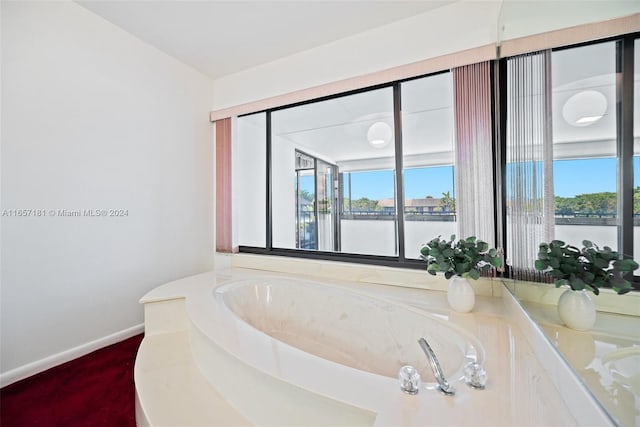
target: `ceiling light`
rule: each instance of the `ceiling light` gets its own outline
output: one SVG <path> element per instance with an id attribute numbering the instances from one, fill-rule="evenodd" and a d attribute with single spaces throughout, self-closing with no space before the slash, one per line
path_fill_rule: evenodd
<path id="1" fill-rule="evenodd" d="M 383 122 L 374 122 L 369 128 L 367 134 L 367 138 L 369 143 L 372 147 L 380 149 L 386 147 L 390 142 L 392 138 L 392 129 L 387 123 Z"/>
<path id="2" fill-rule="evenodd" d="M 562 110 L 563 117 L 567 123 L 573 126 L 580 127 L 588 126 L 600 120 L 605 115 L 607 108 L 607 101 L 605 96 L 600 92 L 593 90 L 585 90 L 572 95 L 565 103 Z"/>
<path id="3" fill-rule="evenodd" d="M 576 121 L 576 124 L 587 124 L 592 123 L 597 121 L 603 117 L 602 115 L 599 115 L 595 116 L 586 116 L 582 117 Z"/>

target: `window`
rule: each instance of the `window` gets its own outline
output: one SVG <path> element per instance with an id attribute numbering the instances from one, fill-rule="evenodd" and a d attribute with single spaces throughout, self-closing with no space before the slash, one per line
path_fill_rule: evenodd
<path id="1" fill-rule="evenodd" d="M 602 247 L 607 245 L 627 256 L 638 253 L 638 228 L 634 224 L 637 207 L 623 200 L 631 200 L 638 191 L 638 144 L 636 140 L 630 150 L 632 135 L 625 130 L 632 124 L 627 113 L 630 102 L 629 77 L 627 39 L 612 41 L 518 56 L 507 59 L 507 203 L 507 262 L 513 269 L 513 277 L 531 279 L 537 274 L 532 265 L 539 242 L 557 239 L 579 247 L 586 238 Z M 637 86 L 633 102 L 638 105 Z M 636 171 L 634 180 L 630 180 L 634 167 Z"/>
<path id="2" fill-rule="evenodd" d="M 454 172 L 453 90 L 452 73 L 444 73 L 401 83 L 402 105 L 403 162 L 405 253 L 407 259 L 418 259 L 420 248 L 431 239 L 439 235 L 447 237 L 457 232 L 455 201 Z"/>
<path id="3" fill-rule="evenodd" d="M 553 52 L 551 56 L 552 84 L 553 185 L 555 201 L 555 238 L 578 246 L 586 237 L 601 246 L 618 247 L 617 227 L 618 223 L 617 204 L 617 157 L 616 140 L 617 136 L 616 91 L 616 42 L 607 42 Z"/>
<path id="4" fill-rule="evenodd" d="M 232 144 L 232 156 L 241 167 L 234 167 L 232 171 L 233 175 L 234 213 L 240 226 L 236 228 L 237 232 L 237 241 L 239 245 L 255 247 L 266 247 L 266 219 L 267 215 L 266 198 L 266 113 L 258 113 L 241 117 L 235 121 L 236 137 Z"/>
<path id="5" fill-rule="evenodd" d="M 395 184 L 395 146 L 393 112 L 393 88 L 387 87 L 276 110 L 271 115 L 272 204 L 273 248 L 315 250 L 320 251 L 389 256 L 397 255 L 398 238 L 397 233 Z"/>
<path id="6" fill-rule="evenodd" d="M 539 242 L 559 239 L 579 246 L 584 238 L 637 258 L 640 251 L 640 42 L 629 37 L 501 59 L 495 71 L 489 63 L 473 64 L 438 73 L 237 118 L 237 143 L 234 147 L 234 211 L 239 219 L 238 240 L 242 250 L 423 268 L 419 258 L 420 247 L 434 236 L 475 235 L 497 246 L 506 246 L 506 262 L 513 277 L 536 280 L 533 267 Z M 628 62 L 634 56 L 635 73 Z"/>

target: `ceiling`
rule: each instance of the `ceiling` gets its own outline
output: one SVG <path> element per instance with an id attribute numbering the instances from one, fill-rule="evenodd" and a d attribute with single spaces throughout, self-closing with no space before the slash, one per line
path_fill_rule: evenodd
<path id="1" fill-rule="evenodd" d="M 340 1 L 322 0 L 315 1 L 295 0 L 284 1 L 272 0 L 212 0 L 206 1 L 150 0 L 146 1 L 112 0 L 75 0 L 82 6 L 141 39 L 214 79 L 315 47 L 434 9 L 452 3 L 458 0 L 379 0 Z"/>

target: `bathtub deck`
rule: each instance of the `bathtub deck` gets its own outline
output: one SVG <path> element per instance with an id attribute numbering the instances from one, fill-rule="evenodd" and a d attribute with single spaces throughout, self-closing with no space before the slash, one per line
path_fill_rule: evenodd
<path id="1" fill-rule="evenodd" d="M 485 368 L 490 376 L 486 391 L 478 391 L 469 388 L 459 381 L 454 384 L 458 391 L 455 397 L 444 396 L 433 390 L 422 390 L 416 397 L 402 393 L 396 383 L 390 381 L 378 409 L 367 408 L 367 395 L 360 401 L 345 406 L 342 397 L 334 399 L 318 395 L 313 401 L 313 390 L 295 377 L 287 377 L 278 372 L 262 372 L 260 365 L 242 369 L 244 357 L 255 358 L 250 349 L 236 348 L 236 354 L 208 354 L 201 349 L 206 345 L 199 337 L 206 335 L 217 321 L 213 320 L 209 326 L 194 322 L 188 310 L 197 310 L 203 295 L 210 294 L 214 287 L 229 280 L 256 277 L 270 277 L 269 273 L 234 269 L 200 275 L 174 282 L 156 289 L 144 297 L 146 334 L 136 364 L 137 416 L 139 425 L 191 425 L 214 426 L 275 425 L 337 425 L 327 413 L 334 410 L 343 417 L 343 425 L 407 426 L 442 425 L 581 425 L 581 421 L 569 407 L 565 393 L 560 393 L 548 371 L 548 366 L 542 366 L 517 323 L 512 320 L 500 297 L 479 296 L 475 311 L 470 314 L 449 313 L 445 294 L 439 291 L 401 288 L 359 283 L 335 282 L 336 286 L 354 287 L 425 310 L 448 316 L 450 321 L 472 333 L 483 343 L 486 355 Z M 221 370 L 205 373 L 202 362 L 215 359 Z M 233 330 L 225 339 L 241 344 L 242 340 Z M 190 295 L 199 295 L 190 308 L 186 302 Z M 242 387 L 230 387 L 233 380 L 242 380 Z M 304 418 L 307 411 L 315 411 L 318 416 Z M 302 412 L 288 414 L 288 409 L 298 407 Z M 283 400 L 268 400 L 279 394 L 284 396 Z M 261 389 L 265 399 L 256 397 Z"/>
<path id="2" fill-rule="evenodd" d="M 164 425 L 169 426 L 252 426 L 249 422 L 227 403 L 224 399 L 203 377 L 191 357 L 188 331 L 175 332 L 145 336 L 137 355 L 135 367 L 136 399 L 136 418 L 139 426 L 155 426 Z"/>

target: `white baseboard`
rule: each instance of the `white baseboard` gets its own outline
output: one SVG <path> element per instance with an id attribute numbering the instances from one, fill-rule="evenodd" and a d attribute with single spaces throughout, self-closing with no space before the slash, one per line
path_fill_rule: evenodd
<path id="1" fill-rule="evenodd" d="M 75 359 L 91 352 L 134 336 L 144 332 L 144 324 L 140 324 L 129 328 L 64 351 L 6 372 L 0 374 L 0 388 L 11 384 L 61 364 Z"/>

